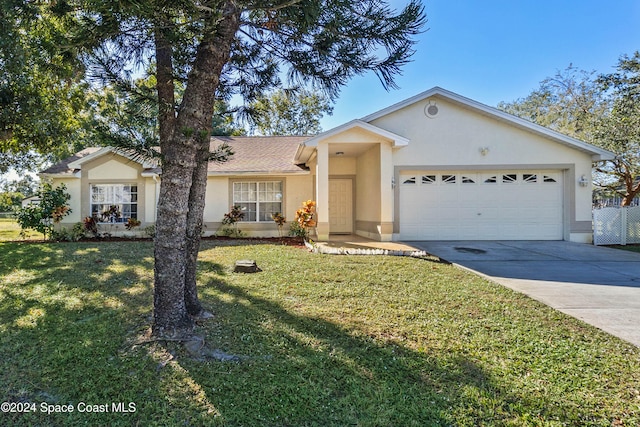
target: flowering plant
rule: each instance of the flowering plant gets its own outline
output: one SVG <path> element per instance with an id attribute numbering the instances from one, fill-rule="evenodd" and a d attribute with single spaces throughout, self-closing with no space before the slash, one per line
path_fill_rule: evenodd
<path id="1" fill-rule="evenodd" d="M 286 222 L 286 218 L 279 212 L 275 212 L 277 213 L 271 214 L 272 218 L 277 225 L 278 227 L 280 237 L 282 237 L 282 231 L 283 227 Z"/>
<path id="2" fill-rule="evenodd" d="M 304 202 L 302 208 L 298 209 L 295 214 L 295 219 L 298 223 L 305 231 L 305 237 L 309 236 L 308 235 L 308 229 L 316 226 L 315 211 L 316 213 L 316 201 L 308 200 Z"/>

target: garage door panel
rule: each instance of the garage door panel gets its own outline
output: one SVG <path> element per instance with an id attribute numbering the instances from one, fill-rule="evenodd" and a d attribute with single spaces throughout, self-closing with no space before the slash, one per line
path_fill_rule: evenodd
<path id="1" fill-rule="evenodd" d="M 490 171 L 480 173 L 463 171 L 451 172 L 440 172 L 427 171 L 416 174 L 415 184 L 400 186 L 400 237 L 404 239 L 449 240 L 468 239 L 473 240 L 514 239 L 559 240 L 563 238 L 562 211 L 562 173 L 558 171 Z M 401 175 L 401 183 L 406 178 Z"/>

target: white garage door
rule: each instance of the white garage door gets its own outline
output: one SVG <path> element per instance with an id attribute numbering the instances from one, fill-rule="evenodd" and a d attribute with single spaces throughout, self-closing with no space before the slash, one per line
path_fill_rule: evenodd
<path id="1" fill-rule="evenodd" d="M 407 240 L 561 240 L 563 236 L 562 172 L 556 170 L 538 171 L 421 171 L 403 172 L 400 176 L 400 238 Z"/>

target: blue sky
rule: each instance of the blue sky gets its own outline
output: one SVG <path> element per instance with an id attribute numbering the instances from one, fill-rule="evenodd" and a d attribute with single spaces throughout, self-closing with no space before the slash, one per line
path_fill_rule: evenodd
<path id="1" fill-rule="evenodd" d="M 353 119 L 359 118 L 436 86 L 449 90 L 494 107 L 501 101 L 512 101 L 527 95 L 538 86 L 539 82 L 572 64 L 581 69 L 605 73 L 612 71 L 620 56 L 640 49 L 640 0 L 593 1 L 589 0 L 424 0 L 428 20 L 426 32 L 420 35 L 413 61 L 403 69 L 403 75 L 395 79 L 400 89 L 386 92 L 373 74 L 354 78 L 343 90 L 335 105 L 333 115 L 322 119 L 322 128 L 327 130 Z M 394 6 L 400 8 L 406 1 L 390 0 Z"/>

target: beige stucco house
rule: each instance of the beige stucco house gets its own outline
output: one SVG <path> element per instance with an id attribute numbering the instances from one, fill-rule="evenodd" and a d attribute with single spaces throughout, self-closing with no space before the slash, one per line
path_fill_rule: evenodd
<path id="1" fill-rule="evenodd" d="M 612 153 L 531 123 L 438 87 L 360 119 L 352 121 L 313 137 L 212 137 L 212 148 L 227 141 L 236 153 L 233 159 L 223 164 L 210 163 L 205 210 L 206 235 L 216 233 L 226 212 L 234 205 L 241 205 L 246 215 L 239 228 L 249 236 L 276 236 L 278 232 L 270 214 L 282 211 L 290 221 L 304 200 L 317 200 L 317 238 L 323 240 L 334 234 L 355 234 L 378 240 L 567 240 L 590 243 L 592 234 L 591 209 L 591 173 L 593 161 L 613 158 Z M 70 225 L 88 216 L 101 214 L 112 205 L 117 205 L 121 216 L 109 226 L 124 229 L 121 221 L 133 216 L 145 224 L 154 224 L 161 172 L 157 165 L 138 161 L 109 148 L 89 148 L 44 171 L 41 175 L 66 185 L 71 195 L 72 214 L 63 220 Z"/>

